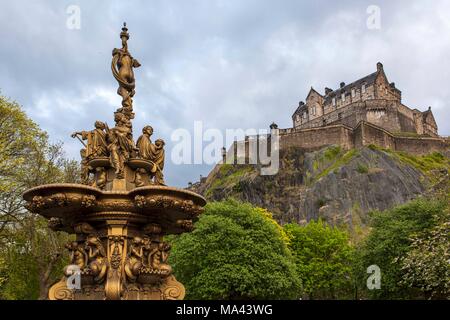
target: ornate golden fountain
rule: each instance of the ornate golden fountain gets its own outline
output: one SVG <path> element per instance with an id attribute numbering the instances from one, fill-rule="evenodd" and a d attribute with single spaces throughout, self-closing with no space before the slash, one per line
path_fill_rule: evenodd
<path id="1" fill-rule="evenodd" d="M 119 85 L 118 93 L 122 98 L 122 106 L 114 113 L 115 127 L 110 129 L 105 123 L 97 121 L 93 131 L 75 132 L 71 137 L 80 139 L 84 146 L 81 152 L 82 184 L 55 184 L 39 186 L 26 191 L 23 196 L 31 212 L 40 214 L 49 220 L 49 228 L 76 235 L 76 240 L 66 245 L 70 253 L 70 265 L 64 269 L 64 277 L 50 288 L 48 299 L 55 300 L 107 299 L 112 300 L 152 300 L 183 299 L 185 294 L 184 286 L 174 278 L 171 266 L 166 263 L 171 246 L 163 240 L 163 236 L 191 231 L 206 202 L 204 198 L 193 192 L 165 186 L 163 175 L 164 159 L 164 141 L 159 139 L 152 143 L 151 138 L 153 131 L 151 126 L 144 127 L 136 145 L 133 139 L 131 121 L 134 117 L 132 99 L 135 93 L 135 81 L 133 69 L 141 65 L 128 51 L 129 34 L 125 23 L 120 34 L 122 49 L 113 49 L 112 72 Z M 79 276 L 80 283 L 79 287 L 71 287 L 70 282 L 74 276 Z"/>

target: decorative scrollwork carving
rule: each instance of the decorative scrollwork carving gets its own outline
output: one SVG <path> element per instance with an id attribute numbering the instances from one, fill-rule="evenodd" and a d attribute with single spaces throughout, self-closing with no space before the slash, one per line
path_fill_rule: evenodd
<path id="1" fill-rule="evenodd" d="M 84 195 L 81 200 L 81 206 L 85 208 L 89 208 L 95 206 L 96 202 L 96 197 L 93 195 Z"/>
<path id="2" fill-rule="evenodd" d="M 45 209 L 46 204 L 44 200 L 44 197 L 40 196 L 34 196 L 30 202 L 26 205 L 26 207 L 29 211 L 35 213 L 39 213 L 44 207 Z"/>
<path id="3" fill-rule="evenodd" d="M 161 298 L 164 300 L 183 300 L 185 295 L 185 289 L 183 285 L 174 278 L 176 277 L 171 276 L 167 278 L 167 279 L 161 288 L 162 296 Z"/>
<path id="4" fill-rule="evenodd" d="M 50 197 L 50 199 L 54 205 L 61 207 L 66 206 L 68 202 L 66 195 L 62 193 L 56 193 Z"/>
<path id="5" fill-rule="evenodd" d="M 92 235 L 96 234 L 96 230 L 88 223 L 84 222 L 76 224 L 74 227 L 73 226 L 75 232 L 78 234 Z"/>
<path id="6" fill-rule="evenodd" d="M 122 258 L 122 252 L 124 241 L 124 237 L 120 236 L 111 236 L 107 239 L 112 243 L 112 248 L 111 252 L 112 252 L 110 259 L 110 264 L 113 269 L 118 269 L 120 266 Z"/>
<path id="7" fill-rule="evenodd" d="M 144 208 L 147 202 L 146 203 L 146 198 L 144 196 L 140 195 L 136 195 L 135 198 L 135 203 L 138 208 Z"/>
<path id="8" fill-rule="evenodd" d="M 66 279 L 67 278 L 63 278 L 49 289 L 49 300 L 73 300 L 74 298 L 73 292 L 72 290 L 67 288 Z"/>
<path id="9" fill-rule="evenodd" d="M 184 230 L 189 232 L 193 230 L 194 228 L 192 220 L 177 220 L 177 224 L 180 228 L 184 229 Z"/>
<path id="10" fill-rule="evenodd" d="M 197 205 L 191 200 L 183 200 L 168 196 L 151 196 L 147 197 L 140 195 L 136 195 L 134 200 L 137 207 L 141 209 L 146 208 L 152 208 L 173 209 L 180 210 L 189 214 L 193 219 L 199 215 L 203 212 L 203 208 L 201 206 Z"/>
<path id="11" fill-rule="evenodd" d="M 64 227 L 64 226 L 63 222 L 61 218 L 60 218 L 53 217 L 48 220 L 48 226 L 51 230 L 56 231 L 61 231 Z"/>
<path id="12" fill-rule="evenodd" d="M 160 225 L 159 224 L 151 223 L 152 224 L 147 224 L 143 229 L 144 233 L 150 235 L 157 235 L 161 233 L 162 231 L 162 229 Z"/>

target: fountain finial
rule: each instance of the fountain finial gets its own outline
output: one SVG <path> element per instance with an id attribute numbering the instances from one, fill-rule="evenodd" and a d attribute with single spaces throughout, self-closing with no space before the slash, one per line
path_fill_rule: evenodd
<path id="1" fill-rule="evenodd" d="M 120 33 L 120 37 L 122 40 L 123 50 L 127 45 L 127 40 L 129 40 L 130 35 L 129 37 L 128 29 L 126 25 L 126 22 L 123 23 L 122 32 Z"/>
<path id="2" fill-rule="evenodd" d="M 128 46 L 127 42 L 130 38 L 125 21 L 120 36 L 122 40 L 122 48 L 120 49 L 115 48 L 113 51 L 113 56 L 111 68 L 113 74 L 119 85 L 117 93 L 122 97 L 122 107 L 116 112 L 121 112 L 129 119 L 133 119 L 134 117 L 132 105 L 132 98 L 135 93 L 135 80 L 133 68 L 137 68 L 140 67 L 140 63 L 132 57 L 128 50 Z"/>

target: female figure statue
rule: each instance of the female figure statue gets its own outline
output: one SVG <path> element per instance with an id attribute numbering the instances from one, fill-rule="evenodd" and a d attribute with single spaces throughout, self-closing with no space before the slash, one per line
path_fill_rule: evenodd
<path id="1" fill-rule="evenodd" d="M 154 170 L 154 183 L 157 185 L 165 185 L 163 177 L 163 172 L 165 155 L 164 146 L 165 145 L 164 141 L 160 139 L 156 140 L 155 145 L 151 141 L 151 137 L 153 133 L 153 128 L 150 126 L 145 126 L 142 130 L 142 135 L 138 138 L 137 143 L 138 154 L 140 158 L 152 161 L 155 167 Z"/>

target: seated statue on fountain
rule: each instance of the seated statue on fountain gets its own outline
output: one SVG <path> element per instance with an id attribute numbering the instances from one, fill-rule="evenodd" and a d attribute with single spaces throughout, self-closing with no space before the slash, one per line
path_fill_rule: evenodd
<path id="1" fill-rule="evenodd" d="M 95 130 L 89 131 L 75 132 L 72 137 L 77 137 L 85 147 L 81 152 L 82 163 L 81 167 L 83 184 L 89 185 L 102 189 L 120 189 L 124 190 L 149 185 L 165 185 L 163 176 L 164 160 L 164 140 L 158 139 L 153 144 L 150 139 L 154 129 L 150 126 L 146 126 L 141 137 L 137 141 L 137 148 L 133 138 L 131 121 L 134 117 L 133 106 L 133 99 L 136 83 L 133 69 L 139 67 L 140 63 L 132 57 L 128 50 L 127 42 L 129 38 L 128 30 L 125 23 L 120 36 L 122 43 L 122 48 L 113 50 L 113 58 L 111 64 L 111 69 L 114 77 L 117 81 L 119 86 L 117 92 L 122 98 L 121 106 L 114 114 L 115 127 L 110 129 L 107 124 L 99 121 L 95 122 Z M 87 145 L 82 141 L 87 139 Z M 92 173 L 94 178 L 90 179 Z"/>
<path id="2" fill-rule="evenodd" d="M 107 140 L 108 148 L 110 159 L 110 164 L 115 170 L 116 177 L 120 179 L 124 178 L 124 164 L 132 157 L 134 157 L 137 150 L 134 143 L 132 136 L 131 121 L 122 113 L 116 111 L 115 118 L 116 126 L 111 129 L 107 128 Z"/>
<path id="3" fill-rule="evenodd" d="M 106 135 L 105 131 L 106 127 L 105 123 L 96 120 L 95 125 L 95 129 L 91 131 L 87 131 L 75 132 L 71 135 L 72 138 L 81 137 L 82 140 L 87 140 L 86 149 L 85 155 L 86 159 L 90 160 L 97 157 L 107 156 L 107 152 Z"/>
<path id="4" fill-rule="evenodd" d="M 73 138 L 78 138 L 84 145 L 86 147 L 80 150 L 80 154 L 82 159 L 81 164 L 81 175 L 82 183 L 87 185 L 91 184 L 89 180 L 89 176 L 93 169 L 88 166 L 89 161 L 95 158 L 100 157 L 104 157 L 108 156 L 108 147 L 106 141 L 106 124 L 100 121 L 96 121 L 94 125 L 95 125 L 95 129 L 91 131 L 87 131 L 75 132 L 70 136 Z M 83 140 L 87 140 L 87 144 L 84 144 Z"/>
<path id="5" fill-rule="evenodd" d="M 154 144 L 151 141 L 151 137 L 153 133 L 153 128 L 150 126 L 145 126 L 142 130 L 142 135 L 138 138 L 137 142 L 138 154 L 140 158 L 151 161 L 153 162 L 154 166 L 152 173 L 154 177 L 154 184 L 159 185 L 165 185 L 163 177 L 164 161 L 165 157 L 165 153 L 164 148 L 165 142 L 161 139 L 157 139 Z"/>

